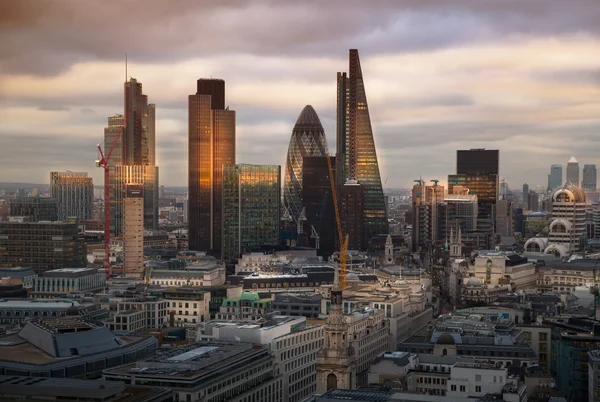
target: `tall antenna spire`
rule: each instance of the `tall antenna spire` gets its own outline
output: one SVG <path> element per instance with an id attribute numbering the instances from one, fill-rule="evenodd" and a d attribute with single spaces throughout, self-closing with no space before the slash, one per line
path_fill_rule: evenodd
<path id="1" fill-rule="evenodd" d="M 127 76 L 128 76 L 127 72 L 128 62 L 127 58 L 127 54 L 126 52 L 125 63 L 125 82 L 127 82 Z"/>

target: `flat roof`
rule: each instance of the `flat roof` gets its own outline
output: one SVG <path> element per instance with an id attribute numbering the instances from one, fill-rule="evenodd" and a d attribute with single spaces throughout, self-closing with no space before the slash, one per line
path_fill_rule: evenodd
<path id="1" fill-rule="evenodd" d="M 48 299 L 48 301 L 43 301 L 39 299 L 29 300 L 4 300 L 0 299 L 0 308 L 28 308 L 51 309 L 55 309 L 68 308 L 73 305 L 77 307 L 81 304 L 76 301 L 57 301 L 52 299 Z"/>

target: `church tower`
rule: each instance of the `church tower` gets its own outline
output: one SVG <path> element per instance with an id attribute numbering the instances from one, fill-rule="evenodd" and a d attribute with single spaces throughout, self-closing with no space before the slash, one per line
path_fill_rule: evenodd
<path id="1" fill-rule="evenodd" d="M 384 264 L 387 265 L 394 265 L 395 261 L 394 254 L 393 244 L 392 240 L 391 235 L 388 235 L 386 240 L 385 249 L 385 260 Z"/>
<path id="2" fill-rule="evenodd" d="M 458 226 L 457 228 L 457 234 L 455 238 L 454 229 L 452 226 L 450 234 L 450 258 L 462 258 L 462 232 Z"/>
<path id="3" fill-rule="evenodd" d="M 330 299 L 331 303 L 325 328 L 325 336 L 324 347 L 319 352 L 316 366 L 317 376 L 317 393 L 324 393 L 331 389 L 352 389 L 356 387 L 356 372 L 355 355 L 354 350 L 348 337 L 348 325 L 345 321 L 343 314 L 343 305 L 342 290 L 339 283 L 339 265 L 338 268 L 338 273 L 332 290 Z"/>

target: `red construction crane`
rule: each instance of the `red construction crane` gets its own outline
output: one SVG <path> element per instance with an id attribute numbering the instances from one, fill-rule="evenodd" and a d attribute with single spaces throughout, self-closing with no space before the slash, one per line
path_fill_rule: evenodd
<path id="1" fill-rule="evenodd" d="M 100 145 L 101 144 L 97 144 L 100 160 L 96 160 L 97 167 L 102 167 L 104 170 L 104 211 L 105 215 L 104 224 L 104 247 L 105 253 L 104 266 L 107 284 L 110 278 L 111 269 L 110 262 L 110 183 L 109 160 L 120 137 L 127 123 L 131 110 L 131 108 L 124 118 L 122 127 L 120 129 L 117 133 L 106 156 L 104 154 Z"/>

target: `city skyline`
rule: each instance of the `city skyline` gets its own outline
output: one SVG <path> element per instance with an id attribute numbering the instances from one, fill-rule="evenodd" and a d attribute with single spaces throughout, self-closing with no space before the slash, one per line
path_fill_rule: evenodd
<path id="1" fill-rule="evenodd" d="M 5 161 L 0 180 L 46 183 L 49 170 L 87 171 L 97 184 L 102 182 L 102 170 L 94 168 L 95 144 L 101 142 L 107 116 L 122 112 L 122 83 L 125 79 L 124 53 L 129 53 L 128 75 L 140 80 L 156 105 L 157 163 L 161 168 L 161 184 L 185 187 L 187 128 L 186 98 L 189 94 L 189 83 L 201 77 L 218 77 L 228 81 L 228 103 L 238 114 L 238 148 L 236 160 L 245 163 L 266 163 L 284 166 L 288 141 L 299 109 L 310 103 L 318 110 L 331 148 L 335 146 L 335 72 L 345 70 L 347 49 L 358 47 L 369 94 L 369 107 L 384 187 L 410 187 L 415 178 L 440 179 L 455 171 L 454 153 L 456 149 L 482 148 L 501 150 L 500 174 L 515 190 L 526 182 L 532 187 L 546 183 L 549 165 L 560 163 L 564 166 L 573 155 L 582 164 L 600 164 L 593 142 L 599 131 L 600 87 L 598 78 L 600 30 L 596 23 L 600 15 L 600 5 L 581 1 L 581 7 L 554 2 L 542 8 L 515 2 L 498 3 L 465 1 L 442 7 L 441 1 L 421 2 L 407 1 L 399 3 L 382 2 L 370 7 L 367 14 L 358 2 L 347 13 L 348 25 L 323 29 L 336 14 L 338 3 L 330 2 L 313 19 L 310 6 L 275 4 L 270 7 L 251 2 L 237 2 L 230 7 L 185 2 L 172 8 L 149 2 L 133 25 L 92 37 L 96 24 L 116 15 L 126 15 L 119 1 L 91 11 L 81 4 L 71 3 L 77 22 L 65 19 L 62 6 L 52 7 L 42 1 L 27 10 L 25 2 L 14 3 L 6 15 L 14 21 L 8 28 L 8 41 L 1 48 L 0 85 L 0 160 Z M 240 24 L 236 30 L 211 25 L 203 29 L 215 29 L 212 43 L 200 43 L 186 34 L 185 22 L 204 12 Z M 181 32 L 156 30 L 149 38 L 138 33 L 141 24 L 157 23 L 160 19 L 181 28 Z M 250 23 L 266 13 L 278 21 L 267 30 Z M 122 46 L 113 46 L 112 36 L 128 37 Z M 419 28 L 433 23 L 436 29 L 423 31 Z M 570 19 L 560 18 L 569 11 Z M 29 52 L 18 51 L 25 45 Z"/>

